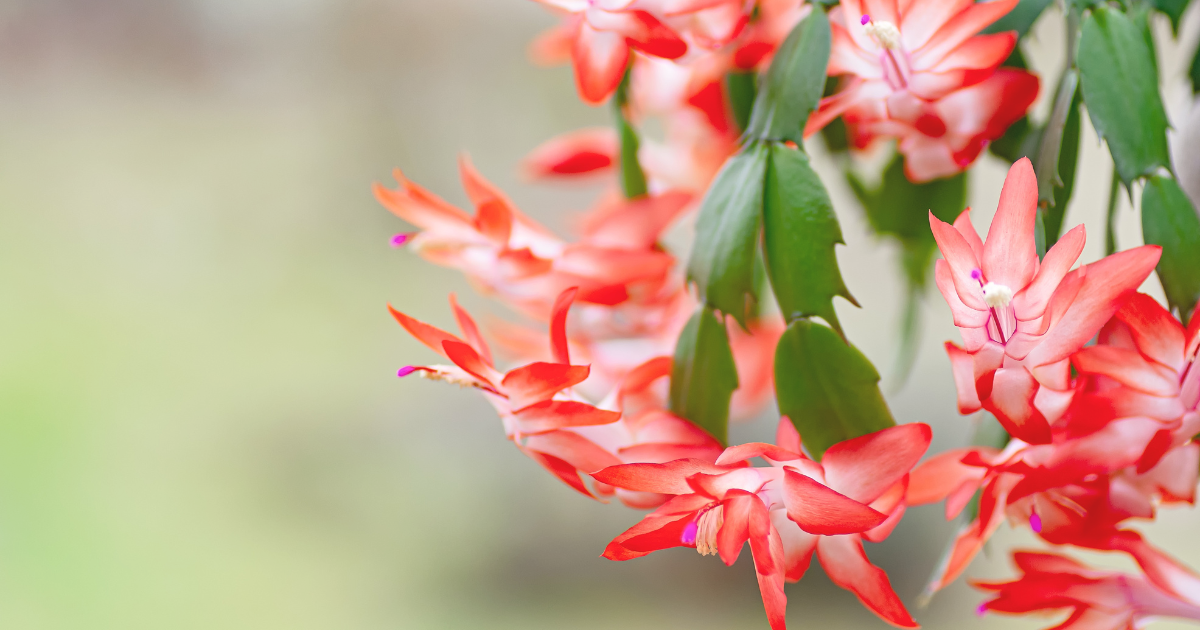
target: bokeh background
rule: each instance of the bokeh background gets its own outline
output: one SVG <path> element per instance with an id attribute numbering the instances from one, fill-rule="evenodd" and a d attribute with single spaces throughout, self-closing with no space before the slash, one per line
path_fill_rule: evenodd
<path id="1" fill-rule="evenodd" d="M 464 149 L 530 213 L 563 234 L 596 190 L 530 186 L 516 175 L 517 160 L 546 137 L 608 117 L 577 102 L 568 68 L 538 69 L 526 62 L 525 45 L 554 19 L 530 0 L 3 0 L 0 17 L 0 627 L 22 629 L 766 628 L 748 554 L 733 569 L 681 549 L 622 564 L 598 558 L 606 542 L 641 516 L 620 506 L 590 503 L 557 482 L 507 444 L 490 407 L 469 391 L 393 376 L 399 366 L 431 360 L 385 313 L 389 301 L 428 321 L 449 326 L 446 294 L 453 290 L 474 311 L 498 312 L 454 274 L 387 246 L 389 236 L 406 228 L 373 201 L 369 187 L 396 167 L 456 203 L 466 201 L 456 182 L 455 158 Z M 873 240 L 834 167 L 822 165 L 848 240 L 840 255 L 847 282 L 864 308 L 838 307 L 849 334 L 883 371 L 894 362 L 901 290 L 891 245 Z M 949 369 L 939 344 L 956 336 L 940 298 L 928 298 L 922 349 L 912 380 L 889 397 L 898 420 L 931 422 L 937 451 L 966 442 L 972 422 L 956 415 Z M 951 532 L 938 507 L 914 508 L 889 542 L 868 549 L 907 602 L 914 602 Z M 831 586 L 815 563 L 804 582 L 789 587 L 789 618 L 796 628 L 884 628 L 851 594 Z M 1086 221 L 1092 236 L 1084 259 L 1100 257 L 1110 162 L 1090 129 L 1068 225 Z M 960 582 L 914 614 L 927 628 L 1035 628 L 1034 622 L 973 615 L 980 596 Z M 1184 75 L 1200 22 L 1193 10 L 1180 41 L 1158 49 L 1171 119 L 1181 124 L 1192 106 Z M 1189 563 L 1200 567 L 1196 512 L 1173 509 L 1146 531 Z M 989 157 L 971 174 L 972 201 L 986 226 L 1007 166 Z M 1044 20 L 1031 47 L 1039 69 L 1058 75 L 1061 22 L 1056 14 Z M 1005 549 L 1033 538 L 1004 531 L 969 573 L 978 577 L 1008 576 Z M 738 439 L 769 438 L 775 420 L 765 417 L 734 429 Z M 1121 215 L 1121 247 L 1139 244 L 1138 219 L 1126 204 Z"/>

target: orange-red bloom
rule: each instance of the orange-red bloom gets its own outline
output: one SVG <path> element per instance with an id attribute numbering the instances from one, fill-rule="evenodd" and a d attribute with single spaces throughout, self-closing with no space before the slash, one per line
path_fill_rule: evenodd
<path id="1" fill-rule="evenodd" d="M 419 341 L 451 361 L 452 365 L 409 366 L 400 370 L 399 376 L 417 375 L 479 389 L 501 416 L 506 435 L 520 449 L 569 486 L 588 496 L 613 495 L 616 489 L 598 483 L 593 494 L 579 475 L 627 462 L 660 462 L 685 457 L 714 462 L 721 451 L 718 441 L 694 425 L 663 410 L 663 394 L 653 387 L 671 372 L 671 359 L 659 357 L 631 370 L 614 393 L 596 405 L 585 400 L 575 389 L 589 378 L 590 367 L 572 364 L 566 330 L 567 312 L 578 290 L 570 288 L 558 297 L 552 312 L 550 331 L 551 362 L 537 361 L 503 372 L 495 368 L 490 349 L 470 315 L 451 298 L 451 304 L 462 332 L 462 338 L 420 321 L 394 309 L 390 309 L 396 320 Z M 637 507 L 653 507 L 667 500 L 665 496 L 629 489 L 616 493 L 624 502 Z"/>
<path id="2" fill-rule="evenodd" d="M 703 555 L 716 554 L 729 566 L 735 562 L 744 544 L 749 541 L 767 616 L 773 630 L 785 628 L 784 582 L 800 580 L 816 553 L 831 580 L 856 594 L 864 604 L 883 619 L 898 627 L 918 627 L 892 589 L 885 573 L 870 563 L 863 550 L 863 539 L 878 543 L 889 535 L 904 513 L 908 473 L 930 445 L 931 433 L 927 424 L 901 425 L 832 446 L 818 464 L 801 454 L 800 436 L 787 418 L 781 419 L 776 444 L 749 443 L 727 448 L 714 463 L 686 458 L 660 464 L 633 464 L 610 467 L 593 474 L 593 478 L 615 487 L 674 496 L 608 545 L 603 556 L 615 560 L 628 560 L 670 547 L 693 547 Z M 771 464 L 766 467 L 748 467 L 751 458 L 760 458 Z"/>

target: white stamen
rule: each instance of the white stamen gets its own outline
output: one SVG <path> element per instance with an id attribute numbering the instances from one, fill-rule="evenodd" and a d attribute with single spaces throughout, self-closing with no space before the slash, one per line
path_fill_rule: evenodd
<path id="1" fill-rule="evenodd" d="M 416 370 L 413 374 L 421 378 L 434 381 L 439 381 L 458 385 L 461 387 L 479 387 L 479 383 L 475 378 L 456 367 L 440 365 L 429 365 L 428 369 Z"/>
<path id="2" fill-rule="evenodd" d="M 1012 289 L 1005 285 L 989 282 L 982 287 L 984 301 L 990 308 L 1000 308 L 1008 306 L 1011 302 L 1013 298 L 1013 293 Z"/>
<path id="3" fill-rule="evenodd" d="M 717 535 L 723 523 L 723 507 L 719 505 L 702 514 L 699 519 L 696 537 L 696 549 L 703 556 L 718 554 Z"/>
<path id="4" fill-rule="evenodd" d="M 864 28 L 868 34 L 874 38 L 879 44 L 885 48 L 892 50 L 900 48 L 901 44 L 900 33 L 897 27 L 891 22 L 881 20 L 879 21 L 873 21 L 865 25 Z"/>

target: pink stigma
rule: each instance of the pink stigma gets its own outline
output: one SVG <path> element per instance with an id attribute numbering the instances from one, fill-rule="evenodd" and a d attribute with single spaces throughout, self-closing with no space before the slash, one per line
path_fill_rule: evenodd
<path id="1" fill-rule="evenodd" d="M 971 278 L 977 281 L 980 281 L 982 277 L 982 272 L 978 269 L 973 269 L 970 274 Z"/>
<path id="2" fill-rule="evenodd" d="M 976 615 L 982 618 L 986 614 L 988 610 L 986 602 L 979 605 L 976 610 Z"/>
<path id="3" fill-rule="evenodd" d="M 866 14 L 864 14 L 861 19 L 860 24 L 866 26 L 871 20 L 870 16 Z"/>
<path id="4" fill-rule="evenodd" d="M 1042 531 L 1042 521 L 1039 515 L 1035 512 L 1033 512 L 1030 517 L 1029 521 L 1031 529 L 1036 533 L 1040 534 Z"/>
<path id="5" fill-rule="evenodd" d="M 693 520 L 686 526 L 681 536 L 681 542 L 686 545 L 691 545 L 695 544 L 698 531 L 698 526 L 695 520 Z"/>
<path id="6" fill-rule="evenodd" d="M 401 233 L 394 236 L 390 241 L 391 247 L 400 247 L 406 244 L 414 235 L 410 233 Z"/>
<path id="7" fill-rule="evenodd" d="M 417 370 L 417 368 L 413 366 L 407 366 L 402 368 L 397 372 L 397 376 L 401 378 L 405 377 L 411 374 Z"/>

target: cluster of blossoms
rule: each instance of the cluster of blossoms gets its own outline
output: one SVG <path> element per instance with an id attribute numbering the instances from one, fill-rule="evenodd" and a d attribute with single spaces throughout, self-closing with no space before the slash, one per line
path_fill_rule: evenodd
<path id="1" fill-rule="evenodd" d="M 881 138 L 896 138 L 898 151 L 906 157 L 905 172 L 912 181 L 921 182 L 954 174 L 973 164 L 988 143 L 1000 138 L 1010 125 L 1022 117 L 1038 95 L 1039 79 L 1025 70 L 998 67 L 1013 51 L 1017 39 L 1014 32 L 976 35 L 1015 7 L 1018 0 L 999 0 L 977 3 L 972 0 L 912 1 L 863 0 L 842 2 L 831 16 L 834 40 L 828 74 L 841 77 L 841 90 L 821 101 L 820 108 L 809 120 L 804 133 L 808 136 L 841 115 L 847 125 L 852 145 L 863 150 Z"/>
<path id="2" fill-rule="evenodd" d="M 1071 270 L 1084 245 L 1084 226 L 1071 229 L 1039 262 L 1033 242 L 1038 190 L 1028 159 L 1012 166 L 986 241 L 980 241 L 965 211 L 952 226 L 931 217 L 931 225 L 944 258 L 936 264 L 937 284 L 950 307 L 966 347 L 947 343 L 963 414 L 986 408 L 1013 436 L 1005 448 L 971 447 L 940 453 L 920 465 L 912 475 L 908 498 L 913 505 L 945 500 L 947 519 L 955 518 L 979 492 L 978 514 L 961 530 L 930 588 L 937 590 L 959 576 L 1002 522 L 1024 523 L 1047 543 L 1128 554 L 1141 568 L 1145 577 L 1116 576 L 1090 571 L 1060 556 L 1017 554 L 1016 561 L 1026 575 L 1012 584 L 985 585 L 1001 594 L 983 607 L 990 611 L 1015 612 L 1076 606 L 1072 621 L 1082 627 L 1134 627 L 1131 619 L 1161 611 L 1195 619 L 1200 599 L 1200 576 L 1126 527 L 1132 519 L 1154 519 L 1157 505 L 1194 504 L 1200 460 L 1200 372 L 1196 365 L 1200 339 L 1200 318 L 1194 316 L 1188 329 L 1151 297 L 1136 291 L 1159 261 L 1161 248 L 1147 244 Z"/>
<path id="3" fill-rule="evenodd" d="M 906 160 L 906 173 L 915 183 L 955 174 L 970 166 L 989 143 L 1001 137 L 1010 125 L 1024 116 L 1039 92 L 1039 78 L 1025 70 L 999 67 L 1013 52 L 1017 39 L 1013 32 L 978 34 L 1014 8 L 1019 0 L 951 1 L 844 0 L 829 13 L 834 37 L 828 73 L 838 83 L 836 92 L 824 98 L 804 129 L 806 138 L 839 117 L 846 123 L 853 148 L 866 150 L 882 139 L 895 139 Z M 565 14 L 563 24 L 542 37 L 533 48 L 536 61 L 548 64 L 572 60 L 579 93 L 584 102 L 600 103 L 616 91 L 628 67 L 632 81 L 630 107 L 634 116 L 663 116 L 668 142 L 644 147 L 641 157 L 649 176 L 661 186 L 701 191 L 735 148 L 737 134 L 726 79 L 732 73 L 753 73 L 765 68 L 790 29 L 813 8 L 795 0 L 539 0 Z M 577 175 L 606 169 L 617 163 L 617 138 L 613 131 L 590 129 L 557 137 L 530 156 L 528 171 L 541 176 Z"/>
<path id="4" fill-rule="evenodd" d="M 475 388 L 493 405 L 512 444 L 583 496 L 654 510 L 608 545 L 603 557 L 623 561 L 671 547 L 688 547 L 732 565 L 748 541 L 772 629 L 785 628 L 784 583 L 801 579 L 815 554 L 831 579 L 893 626 L 917 627 L 883 571 L 867 560 L 862 543 L 887 539 L 909 506 L 944 500 L 951 519 L 979 495 L 978 516 L 959 535 L 934 584 L 937 589 L 959 576 L 1005 516 L 1027 523 L 1049 543 L 1128 553 L 1142 566 L 1145 577 L 1098 572 L 1049 554 L 1016 554 L 1024 576 L 1013 583 L 979 585 L 999 594 L 983 608 L 1003 613 L 1072 608 L 1079 627 L 1127 627 L 1149 614 L 1197 618 L 1200 578 L 1121 524 L 1132 518 L 1151 518 L 1158 503 L 1193 502 L 1200 462 L 1199 369 L 1193 369 L 1200 340 L 1200 316 L 1187 329 L 1153 299 L 1135 292 L 1159 262 L 1159 248 L 1142 246 L 1072 270 L 1084 247 L 1083 227 L 1070 231 L 1040 260 L 1036 250 L 1037 182 L 1027 159 L 1013 165 L 986 241 L 980 239 L 965 212 L 953 225 L 929 219 L 942 259 L 935 276 L 965 345 L 947 344 L 963 413 L 993 413 L 1013 438 L 1003 450 L 981 447 L 941 453 L 918 465 L 932 441 L 929 427 L 915 422 L 855 436 L 813 453 L 790 418 L 780 417 L 775 443 L 729 444 L 673 411 L 669 399 L 677 341 L 693 313 L 711 308 L 690 284 L 675 254 L 662 244 L 664 231 L 696 210 L 723 165 L 740 150 L 756 82 L 800 22 L 823 7 L 794 0 L 540 0 L 563 19 L 531 46 L 535 61 L 572 63 L 579 95 L 586 104 L 615 103 L 618 130 L 584 129 L 552 139 L 530 153 L 523 170 L 536 179 L 606 178 L 614 184 L 579 221 L 575 239 L 564 239 L 533 221 L 463 159 L 460 178 L 475 212 L 463 211 L 397 173 L 398 188 L 375 187 L 380 203 L 418 229 L 392 239 L 431 262 L 459 270 L 480 290 L 523 316 L 525 323 L 495 323 L 485 330 L 450 296 L 457 336 L 392 308 L 396 321 L 449 364 L 404 367 L 399 373 Z M 1015 33 L 978 34 L 1016 6 L 1018 0 L 844 0 L 829 12 L 828 90 L 801 132 L 807 137 L 840 117 L 856 150 L 894 139 L 909 181 L 920 183 L 960 173 L 1026 112 L 1039 92 L 1039 79 L 1025 70 L 999 67 L 1017 45 Z M 763 411 L 773 395 L 776 348 L 792 317 L 763 309 L 744 321 L 722 320 L 738 376 L 729 415 L 745 420 Z M 652 116 L 662 119 L 665 138 L 639 142 L 634 127 Z"/>

